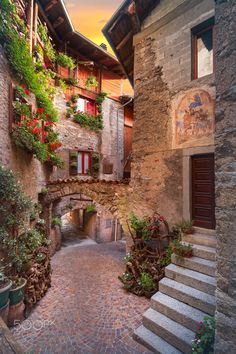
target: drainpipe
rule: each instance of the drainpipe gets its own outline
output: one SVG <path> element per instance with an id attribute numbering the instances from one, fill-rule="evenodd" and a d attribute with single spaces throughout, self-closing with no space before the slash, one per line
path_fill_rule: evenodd
<path id="1" fill-rule="evenodd" d="M 119 174 L 119 164 L 120 166 L 119 159 L 119 111 L 129 104 L 133 101 L 133 98 L 130 98 L 130 100 L 117 109 L 117 178 Z"/>
<path id="2" fill-rule="evenodd" d="M 118 223 L 118 219 L 115 219 L 115 242 L 117 242 L 117 235 Z"/>

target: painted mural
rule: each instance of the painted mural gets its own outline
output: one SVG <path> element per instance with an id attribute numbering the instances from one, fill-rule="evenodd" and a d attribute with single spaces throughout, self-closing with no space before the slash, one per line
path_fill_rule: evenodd
<path id="1" fill-rule="evenodd" d="M 179 102 L 175 111 L 175 145 L 181 147 L 191 146 L 195 146 L 200 143 L 202 144 L 203 140 L 208 140 L 213 137 L 214 126 L 215 106 L 215 102 L 207 91 L 203 90 L 192 90 L 184 95 Z"/>

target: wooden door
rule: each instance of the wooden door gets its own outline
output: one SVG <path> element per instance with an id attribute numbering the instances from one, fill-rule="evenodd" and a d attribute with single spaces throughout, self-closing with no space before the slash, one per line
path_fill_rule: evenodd
<path id="1" fill-rule="evenodd" d="M 210 229 L 215 229 L 215 185 L 214 162 L 214 154 L 207 154 L 203 155 L 192 156 L 192 220 L 194 221 L 194 225 L 200 227 Z"/>

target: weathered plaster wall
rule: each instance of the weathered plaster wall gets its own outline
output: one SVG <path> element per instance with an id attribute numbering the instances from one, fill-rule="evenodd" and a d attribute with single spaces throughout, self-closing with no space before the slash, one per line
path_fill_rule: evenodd
<path id="1" fill-rule="evenodd" d="M 214 4 L 213 0 L 191 1 L 191 7 L 184 1 L 163 1 L 146 20 L 140 33 L 134 38 L 135 50 L 135 63 L 134 67 L 135 87 L 135 99 L 134 103 L 135 115 L 133 145 L 132 177 L 131 182 L 132 192 L 129 196 L 129 208 L 141 215 L 149 214 L 156 210 L 165 215 L 171 224 L 183 219 L 184 201 L 183 181 L 184 169 L 183 159 L 184 153 L 183 148 L 190 148 L 198 150 L 202 146 L 211 148 L 214 143 L 214 102 L 215 98 L 214 75 L 210 75 L 201 79 L 192 81 L 191 76 L 191 29 L 214 15 Z M 183 113 L 195 99 L 196 94 L 201 97 L 203 103 L 203 111 L 207 112 L 206 125 L 200 127 L 196 125 L 195 129 L 187 129 L 185 119 L 181 118 Z M 183 3 L 185 11 L 180 10 Z M 195 112 L 196 117 L 199 112 Z"/>
<path id="2" fill-rule="evenodd" d="M 216 321 L 216 339 L 215 354 L 225 353 L 232 354 L 236 352 L 236 276 L 236 180 L 236 100 L 236 4 L 234 0 L 216 0 L 216 81 L 217 95 L 216 128 L 216 207 L 217 233 L 217 285 L 216 296 L 217 302 Z"/>
<path id="3" fill-rule="evenodd" d="M 1 47 L 0 48 L 0 108 L 0 163 L 7 168 L 12 169 L 19 179 L 22 185 L 24 191 L 36 201 L 38 194 L 48 178 L 49 178 L 51 171 L 50 169 L 44 166 L 30 154 L 23 150 L 18 148 L 13 144 L 10 136 L 9 117 L 9 84 L 13 79 L 13 75 L 11 76 L 7 61 L 7 60 Z"/>

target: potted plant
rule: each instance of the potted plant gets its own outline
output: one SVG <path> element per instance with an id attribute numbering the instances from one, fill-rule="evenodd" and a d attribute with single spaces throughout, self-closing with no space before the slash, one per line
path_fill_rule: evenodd
<path id="1" fill-rule="evenodd" d="M 180 230 L 182 233 L 186 234 L 190 234 L 194 233 L 193 222 L 194 221 L 187 220 L 183 220 L 183 221 L 177 224 L 176 223 L 176 228 Z"/>
<path id="2" fill-rule="evenodd" d="M 96 211 L 96 205 L 94 204 L 89 204 L 88 206 L 87 204 L 86 211 L 88 213 L 95 213 Z"/>
<path id="3" fill-rule="evenodd" d="M 144 272 L 142 272 L 140 278 L 138 282 L 141 287 L 142 288 L 144 293 L 146 297 L 150 298 L 157 290 L 156 285 L 154 281 L 153 277 L 150 273 Z"/>
<path id="4" fill-rule="evenodd" d="M 191 258 L 193 255 L 193 249 L 191 245 L 189 244 L 183 244 L 178 240 L 174 240 L 172 244 L 172 247 L 173 253 L 180 257 Z"/>
<path id="5" fill-rule="evenodd" d="M 13 305 L 15 305 L 22 301 L 24 298 L 24 293 L 27 281 L 26 279 L 17 277 L 11 277 L 12 285 L 9 295 L 10 302 L 10 306 Z"/>
<path id="6" fill-rule="evenodd" d="M 9 309 L 9 294 L 12 284 L 11 280 L 6 277 L 3 271 L 3 268 L 0 268 L 0 315 L 3 319 L 6 324 L 7 322 L 8 315 Z"/>

